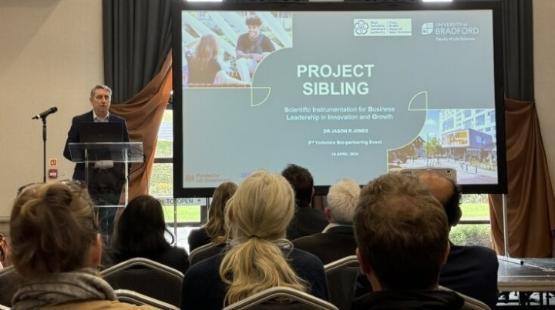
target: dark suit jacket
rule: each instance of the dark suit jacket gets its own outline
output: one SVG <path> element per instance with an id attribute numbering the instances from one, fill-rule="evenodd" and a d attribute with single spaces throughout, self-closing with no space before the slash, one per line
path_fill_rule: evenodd
<path id="1" fill-rule="evenodd" d="M 290 223 L 287 229 L 287 239 L 292 240 L 305 236 L 321 232 L 328 224 L 328 222 L 321 210 L 310 207 L 297 207 L 296 208 L 294 217 Z"/>
<path id="2" fill-rule="evenodd" d="M 355 255 L 356 243 L 352 226 L 336 226 L 328 229 L 326 232 L 318 233 L 293 240 L 294 247 L 311 253 L 317 256 L 322 260 L 323 264 L 327 264 L 347 256 Z"/>
<path id="3" fill-rule="evenodd" d="M 191 252 L 195 249 L 203 245 L 207 244 L 211 242 L 211 237 L 207 234 L 205 226 L 191 231 L 188 237 L 189 249 L 190 253 Z"/>
<path id="4" fill-rule="evenodd" d="M 451 244 L 449 255 L 446 263 L 440 271 L 439 284 L 479 300 L 483 302 L 494 309 L 497 302 L 498 295 L 497 284 L 497 277 L 499 264 L 497 258 L 496 253 L 491 249 L 479 246 L 459 246 Z"/>
<path id="5" fill-rule="evenodd" d="M 89 123 L 94 122 L 93 114 L 92 110 L 84 114 L 76 116 L 72 119 L 72 122 L 65 145 L 63 154 L 65 158 L 71 160 L 69 147 L 69 143 L 73 143 L 80 142 L 79 138 L 80 136 L 80 124 L 85 123 Z M 77 163 L 72 177 L 74 180 L 78 180 L 85 181 L 85 167 L 83 163 Z M 125 120 L 121 118 L 110 113 L 109 122 L 119 123 L 118 122 L 123 123 L 124 129 L 124 142 L 129 142 L 129 138 Z"/>

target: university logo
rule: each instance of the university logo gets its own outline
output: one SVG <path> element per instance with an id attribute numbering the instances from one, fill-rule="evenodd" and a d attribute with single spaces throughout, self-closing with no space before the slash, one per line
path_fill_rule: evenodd
<path id="1" fill-rule="evenodd" d="M 421 28 L 421 34 L 424 35 L 429 35 L 433 33 L 434 29 L 434 23 L 432 22 L 428 23 L 424 23 Z"/>

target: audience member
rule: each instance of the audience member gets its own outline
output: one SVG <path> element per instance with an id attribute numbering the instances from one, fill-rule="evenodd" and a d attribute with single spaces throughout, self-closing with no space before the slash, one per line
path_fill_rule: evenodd
<path id="1" fill-rule="evenodd" d="M 230 182 L 226 182 L 219 185 L 214 192 L 208 213 L 208 221 L 205 226 L 191 231 L 188 238 L 189 248 L 190 252 L 199 247 L 208 243 L 221 244 L 225 242 L 225 236 L 226 234 L 224 222 L 224 209 L 227 202 L 235 192 L 237 188 L 237 184 Z"/>
<path id="2" fill-rule="evenodd" d="M 497 282 L 498 262 L 496 254 L 493 250 L 479 246 L 463 246 L 455 245 L 450 241 L 450 249 L 446 264 L 442 268 L 440 272 L 439 284 L 446 287 L 477 299 L 485 303 L 493 309 L 497 302 L 498 297 Z M 460 203 L 461 193 L 455 181 L 432 171 L 419 174 L 418 179 L 442 205 L 448 219 L 449 228 L 457 225 L 462 215 L 462 212 L 459 206 Z"/>
<path id="3" fill-rule="evenodd" d="M 245 179 L 227 205 L 225 218 L 232 239 L 230 248 L 223 254 L 203 260 L 190 268 L 184 279 L 182 301 L 182 309 L 219 309 L 265 289 L 277 286 L 284 286 L 308 292 L 320 298 L 327 299 L 327 285 L 322 263 L 317 257 L 301 250 L 294 249 L 291 243 L 285 239 L 286 228 L 293 216 L 294 210 L 294 197 L 292 188 L 283 177 L 263 171 L 253 174 Z"/>
<path id="4" fill-rule="evenodd" d="M 173 240 L 173 236 L 168 230 L 164 218 L 162 206 L 158 200 L 148 195 L 141 195 L 131 200 L 124 210 L 119 219 L 114 237 L 111 255 L 114 263 L 121 262 L 134 257 L 141 257 L 153 260 L 178 270 L 185 273 L 189 265 L 187 252 L 181 248 L 171 246 L 165 237 L 165 233 L 171 236 Z"/>
<path id="5" fill-rule="evenodd" d="M 14 203 L 10 219 L 10 232 L 13 266 L 26 279 L 14 295 L 12 309 L 36 309 L 48 307 L 48 309 L 127 309 L 144 308 L 118 302 L 113 290 L 108 283 L 98 276 L 96 269 L 100 261 L 102 249 L 101 237 L 98 231 L 98 221 L 94 214 L 94 205 L 86 190 L 71 182 L 58 182 L 30 186 L 23 190 L 17 197 Z"/>
<path id="6" fill-rule="evenodd" d="M 194 53 L 187 53 L 186 57 L 188 64 L 188 85 L 200 85 L 237 84 L 247 84 L 244 82 L 228 75 L 218 60 L 219 50 L 217 39 L 213 34 L 205 34 L 200 39 L 196 46 Z"/>
<path id="7" fill-rule="evenodd" d="M 330 223 L 322 232 L 299 238 L 293 241 L 295 247 L 309 252 L 319 257 L 325 265 L 326 264 L 347 256 L 355 254 L 356 244 L 352 226 L 355 209 L 358 202 L 360 191 L 360 187 L 357 182 L 348 179 L 344 179 L 331 186 L 327 198 L 328 206 L 323 212 Z"/>
<path id="8" fill-rule="evenodd" d="M 295 193 L 295 201 L 296 205 L 294 217 L 287 230 L 287 239 L 292 240 L 308 235 L 320 232 L 329 224 L 323 213 L 320 210 L 312 208 L 311 204 L 315 192 L 313 178 L 310 172 L 305 168 L 290 163 L 282 172 L 282 176 L 284 176 L 291 185 Z"/>
<path id="9" fill-rule="evenodd" d="M 9 247 L 7 240 L 7 238 L 2 234 L 0 234 L 0 270 L 9 265 L 10 257 L 11 257 Z"/>
<path id="10" fill-rule="evenodd" d="M 372 181 L 362 189 L 354 220 L 355 234 L 357 242 L 357 255 L 363 271 L 372 285 L 373 291 L 358 298 L 354 301 L 352 309 L 461 309 L 465 301 L 453 291 L 442 291 L 437 289 L 439 272 L 442 265 L 446 260 L 449 251 L 447 218 L 439 203 L 413 176 L 398 174 L 387 174 Z"/>

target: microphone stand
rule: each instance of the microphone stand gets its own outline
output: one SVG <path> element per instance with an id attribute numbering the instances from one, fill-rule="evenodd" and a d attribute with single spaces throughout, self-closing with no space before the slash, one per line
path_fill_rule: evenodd
<path id="1" fill-rule="evenodd" d="M 42 130 L 43 150 L 43 183 L 46 183 L 46 152 L 47 132 L 47 124 L 46 117 L 41 117 L 42 123 Z"/>

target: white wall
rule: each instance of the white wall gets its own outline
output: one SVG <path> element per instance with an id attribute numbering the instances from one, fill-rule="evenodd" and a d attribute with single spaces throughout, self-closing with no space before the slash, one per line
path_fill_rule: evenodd
<path id="1" fill-rule="evenodd" d="M 533 4 L 534 24 L 534 65 L 535 95 L 536 103 L 540 125 L 552 182 L 555 189 L 555 37 L 553 34 L 553 29 L 554 25 L 553 18 L 555 14 L 555 0 L 534 0 Z"/>
<path id="2" fill-rule="evenodd" d="M 102 16 L 100 0 L 0 0 L 0 103 L 2 107 L 0 114 L 0 209 L 0 223 L 9 216 L 17 188 L 23 184 L 42 180 L 42 123 L 38 120 L 31 120 L 32 116 L 52 106 L 58 106 L 58 113 L 48 116 L 48 133 L 47 158 L 57 158 L 60 171 L 60 178 L 70 178 L 73 165 L 62 157 L 62 153 L 65 140 L 72 116 L 87 111 L 90 106 L 88 102 L 88 92 L 93 85 L 103 81 L 102 48 Z"/>

